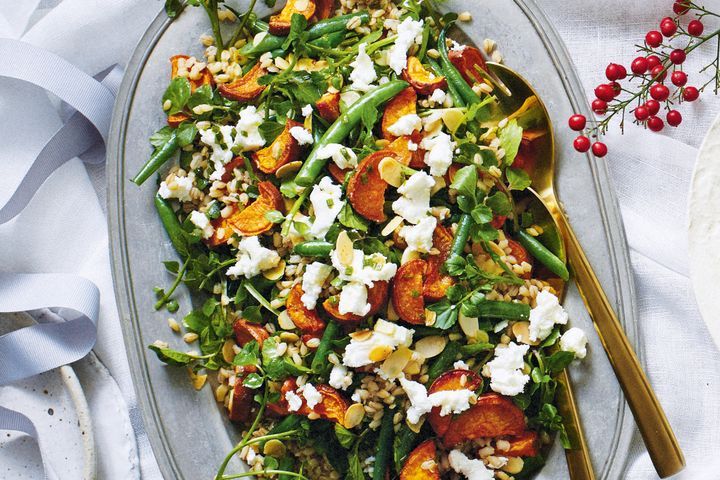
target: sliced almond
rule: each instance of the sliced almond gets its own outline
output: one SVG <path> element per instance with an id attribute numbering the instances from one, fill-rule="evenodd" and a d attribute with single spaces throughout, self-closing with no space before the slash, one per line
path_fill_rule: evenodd
<path id="1" fill-rule="evenodd" d="M 263 271 L 262 274 L 266 279 L 273 281 L 278 281 L 284 276 L 286 263 L 284 260 L 280 260 L 277 266 Z"/>
<path id="2" fill-rule="evenodd" d="M 389 235 L 393 232 L 402 224 L 404 219 L 400 216 L 396 216 L 389 221 L 381 231 L 381 236 L 385 237 Z"/>
<path id="3" fill-rule="evenodd" d="M 497 243 L 493 242 L 488 242 L 489 245 L 491 250 L 496 254 L 501 257 L 506 256 L 505 252 Z"/>
<path id="4" fill-rule="evenodd" d="M 399 320 L 399 316 L 395 310 L 392 304 L 392 302 L 389 302 L 387 306 L 386 316 L 388 321 L 395 321 Z"/>
<path id="5" fill-rule="evenodd" d="M 397 188 L 402 185 L 403 181 L 402 166 L 398 161 L 391 157 L 385 157 L 378 163 L 378 169 L 381 179 L 390 185 Z"/>
<path id="6" fill-rule="evenodd" d="M 435 180 L 435 183 L 431 189 L 431 196 L 434 195 L 441 190 L 446 187 L 446 183 L 444 177 L 440 176 L 432 178 Z"/>
<path id="7" fill-rule="evenodd" d="M 408 364 L 412 357 L 413 352 L 405 346 L 401 346 L 389 355 L 385 360 L 380 368 L 388 378 L 397 378 Z"/>
<path id="8" fill-rule="evenodd" d="M 216 401 L 220 403 L 224 402 L 225 399 L 228 393 L 229 389 L 228 385 L 223 383 L 223 384 L 218 385 L 218 386 L 215 391 L 215 395 Z"/>
<path id="9" fill-rule="evenodd" d="M 421 364 L 415 360 L 411 360 L 406 366 L 403 370 L 404 373 L 408 375 L 416 375 L 420 373 L 421 369 Z"/>
<path id="10" fill-rule="evenodd" d="M 373 333 L 371 330 L 359 330 L 361 331 L 356 331 L 349 334 L 350 337 L 354 340 L 358 342 L 366 341 L 367 340 L 371 338 Z"/>
<path id="11" fill-rule="evenodd" d="M 403 252 L 401 259 L 401 265 L 402 265 L 416 259 L 420 258 L 420 254 L 418 251 L 410 249 L 405 249 Z"/>
<path id="12" fill-rule="evenodd" d="M 389 335 L 393 335 L 396 331 L 396 327 L 394 324 L 386 322 L 377 322 L 374 327 L 374 331 L 385 334 Z"/>
<path id="13" fill-rule="evenodd" d="M 253 41 L 253 45 L 256 46 L 260 44 L 264 38 L 268 35 L 268 31 L 262 31 L 260 32 L 254 36 Z"/>
<path id="14" fill-rule="evenodd" d="M 414 424 L 406 420 L 406 423 L 410 429 L 411 430 L 415 433 L 419 433 L 422 428 L 423 425 L 426 417 L 422 417 L 419 421 L 418 423 Z"/>
<path id="15" fill-rule="evenodd" d="M 342 230 L 338 236 L 336 243 L 337 254 L 339 262 L 344 266 L 348 267 L 352 265 L 354 257 L 353 243 L 349 236 L 345 230 Z"/>
<path id="16" fill-rule="evenodd" d="M 232 340 L 228 340 L 223 344 L 222 351 L 223 359 L 228 363 L 232 363 L 235 357 L 234 346 L 236 342 Z"/>
<path id="17" fill-rule="evenodd" d="M 440 354 L 444 350 L 447 343 L 447 337 L 438 335 L 434 335 L 425 337 L 417 341 L 414 346 L 415 351 L 427 359 L 432 358 Z"/>
<path id="18" fill-rule="evenodd" d="M 507 462 L 502 468 L 502 470 L 510 474 L 518 474 L 523 470 L 524 466 L 524 460 L 520 457 L 509 457 Z"/>
<path id="19" fill-rule="evenodd" d="M 459 312 L 458 321 L 461 329 L 465 335 L 469 338 L 475 338 L 479 329 L 479 322 L 478 318 L 472 317 L 468 317 Z"/>
<path id="20" fill-rule="evenodd" d="M 285 456 L 286 452 L 286 448 L 284 444 L 280 440 L 276 439 L 271 439 L 266 442 L 263 448 L 263 454 L 272 456 L 278 458 Z"/>
<path id="21" fill-rule="evenodd" d="M 511 329 L 513 335 L 518 342 L 529 345 L 534 346 L 539 345 L 540 342 L 538 340 L 532 341 L 530 340 L 529 327 L 529 322 L 525 321 L 520 321 L 513 324 Z"/>
<path id="22" fill-rule="evenodd" d="M 275 173 L 276 177 L 282 179 L 286 178 L 295 173 L 301 168 L 303 161 L 294 161 L 285 164 L 278 168 L 278 169 Z"/>
<path id="23" fill-rule="evenodd" d="M 385 360 L 392 353 L 393 349 L 390 345 L 379 345 L 370 350 L 369 357 L 370 361 L 375 362 L 379 362 Z"/>
<path id="24" fill-rule="evenodd" d="M 428 326 L 432 326 L 435 324 L 437 313 L 428 309 L 425 309 L 425 325 Z"/>
<path id="25" fill-rule="evenodd" d="M 313 131 L 312 126 L 313 119 L 313 115 L 310 115 L 306 117 L 305 118 L 303 127 L 308 131 L 311 132 Z"/>
<path id="26" fill-rule="evenodd" d="M 296 327 L 286 310 L 283 310 L 278 317 L 278 323 L 280 327 L 284 330 L 292 330 L 296 328 Z"/>
<path id="27" fill-rule="evenodd" d="M 190 377 L 194 390 L 200 390 L 205 384 L 207 380 L 207 374 L 198 374 L 194 373 L 192 369 L 188 367 L 188 373 Z"/>
<path id="28" fill-rule="evenodd" d="M 362 421 L 365 415 L 365 411 L 364 406 L 360 403 L 354 403 L 346 410 L 343 422 L 345 428 L 351 429 L 359 425 Z"/>

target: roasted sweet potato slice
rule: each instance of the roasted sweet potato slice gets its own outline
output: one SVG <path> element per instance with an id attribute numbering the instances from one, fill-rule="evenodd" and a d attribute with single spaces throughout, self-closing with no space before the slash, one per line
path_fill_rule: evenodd
<path id="1" fill-rule="evenodd" d="M 313 412 L 320 416 L 321 418 L 342 424 L 349 404 L 342 394 L 332 387 L 324 384 L 316 384 L 315 387 L 322 396 L 322 400 L 313 408 L 309 408 L 303 396 L 299 394 L 302 400 L 302 404 L 300 408 L 297 412 L 289 412 L 288 403 L 285 397 L 287 392 L 292 391 L 297 391 L 297 381 L 293 378 L 288 378 L 282 385 L 278 402 L 272 404 L 268 404 L 268 408 L 274 413 L 281 415 L 287 415 L 290 413 L 296 413 L 302 415 L 307 415 Z"/>
<path id="2" fill-rule="evenodd" d="M 302 285 L 297 283 L 290 291 L 286 300 L 286 308 L 289 316 L 298 329 L 305 333 L 318 333 L 324 330 L 325 326 L 325 322 L 320 317 L 316 310 L 310 310 L 305 307 L 301 299 L 303 294 Z"/>
<path id="3" fill-rule="evenodd" d="M 249 421 L 252 407 L 255 390 L 242 384 L 248 374 L 256 371 L 255 366 L 247 366 L 242 373 L 240 373 L 236 379 L 236 383 L 230 393 L 228 408 L 229 419 L 232 421 L 245 423 Z"/>
<path id="4" fill-rule="evenodd" d="M 328 18 L 332 16 L 334 12 L 335 8 L 335 0 L 315 0 L 316 6 L 315 15 L 316 19 L 320 20 Z"/>
<path id="5" fill-rule="evenodd" d="M 203 85 L 213 85 L 213 77 L 210 71 L 205 66 L 200 72 L 199 78 L 195 80 L 188 78 L 190 85 L 192 93 L 198 88 Z M 189 56 L 185 55 L 176 55 L 170 58 L 171 64 L 171 78 L 175 78 L 177 76 L 178 68 L 178 64 L 180 59 L 186 60 L 190 58 Z"/>
<path id="6" fill-rule="evenodd" d="M 538 443 L 538 435 L 536 431 L 529 430 L 517 436 L 508 438 L 507 439 L 510 443 L 510 449 L 507 451 L 502 453 L 503 456 L 514 457 L 532 457 L 537 456 L 539 452 Z"/>
<path id="7" fill-rule="evenodd" d="M 387 300 L 389 289 L 389 283 L 384 281 L 374 282 L 373 287 L 368 289 L 368 302 L 371 307 L 367 315 L 361 316 L 349 313 L 347 314 L 341 314 L 338 309 L 339 301 L 339 296 L 334 296 L 327 299 L 323 302 L 323 306 L 326 312 L 341 323 L 351 323 L 358 322 L 375 314 L 380 310 Z"/>
<path id="8" fill-rule="evenodd" d="M 269 174 L 274 173 L 282 166 L 289 162 L 297 160 L 300 154 L 301 148 L 298 142 L 290 133 L 290 129 L 294 127 L 302 127 L 302 124 L 291 119 L 288 119 L 283 130 L 270 145 L 252 154 L 252 157 L 260 171 Z"/>
<path id="9" fill-rule="evenodd" d="M 447 86 L 447 82 L 444 76 L 438 76 L 427 70 L 422 64 L 418 58 L 414 56 L 409 56 L 407 62 L 407 67 L 402 73 L 402 77 L 413 87 L 418 94 L 426 95 L 430 95 L 437 89 L 445 89 Z"/>
<path id="10" fill-rule="evenodd" d="M 511 255 L 515 257 L 517 261 L 517 264 L 521 264 L 522 262 L 526 262 L 532 265 L 533 261 L 532 258 L 524 247 L 518 242 L 512 239 L 508 239 L 508 245 L 511 250 Z M 528 272 L 524 274 L 523 273 L 522 278 L 527 278 L 528 280 L 531 276 L 531 272 Z"/>
<path id="11" fill-rule="evenodd" d="M 350 179 L 347 186 L 347 195 L 352 206 L 358 214 L 371 221 L 382 222 L 386 220 L 386 216 L 384 212 L 385 192 L 388 185 L 380 176 L 378 166 L 381 160 L 386 157 L 391 157 L 396 158 L 397 156 L 393 151 L 387 150 L 382 150 L 373 153 L 364 158 L 359 164 L 354 175 Z"/>
<path id="12" fill-rule="evenodd" d="M 483 383 L 482 378 L 474 372 L 463 369 L 456 369 L 444 373 L 434 381 L 428 391 L 429 395 L 440 391 L 459 390 L 467 389 L 474 391 L 481 387 Z M 452 421 L 453 415 L 440 416 L 441 407 L 434 407 L 428 415 L 427 420 L 437 435 L 442 436 L 446 433 Z"/>
<path id="13" fill-rule="evenodd" d="M 414 132 L 413 135 L 406 135 L 398 137 L 389 144 L 387 148 L 398 154 L 398 161 L 415 169 L 421 169 L 427 166 L 424 162 L 425 151 L 418 146 L 422 140 L 422 135 L 418 132 Z M 416 148 L 415 150 L 410 150 L 409 146 L 411 141 L 415 144 Z"/>
<path id="14" fill-rule="evenodd" d="M 269 28 L 270 33 L 274 35 L 286 35 L 290 32 L 292 15 L 296 13 L 303 15 L 308 21 L 313 16 L 316 10 L 315 0 L 287 0 L 287 2 L 279 14 L 270 17 Z"/>
<path id="15" fill-rule="evenodd" d="M 400 480 L 440 480 L 440 475 L 438 467 L 434 462 L 436 459 L 436 447 L 434 439 L 429 439 L 416 447 L 408 456 L 400 473 Z"/>
<path id="16" fill-rule="evenodd" d="M 316 103 L 319 115 L 328 122 L 333 123 L 340 115 L 340 93 L 326 93 L 320 97 L 320 98 Z"/>
<path id="17" fill-rule="evenodd" d="M 392 303 L 395 311 L 403 321 L 413 324 L 424 324 L 425 320 L 425 306 L 423 296 L 423 282 L 427 264 L 423 259 L 415 259 L 404 264 L 398 269 L 393 281 Z"/>
<path id="18" fill-rule="evenodd" d="M 449 53 L 449 59 L 467 82 L 470 85 L 483 82 L 483 76 L 477 71 L 477 67 L 485 71 L 487 70 L 486 64 L 483 55 L 476 47 L 466 46 L 459 50 L 451 50 Z"/>
<path id="19" fill-rule="evenodd" d="M 330 162 L 327 166 L 330 174 L 341 186 L 344 182 L 346 173 L 351 170 L 344 170 L 337 166 L 334 162 Z"/>
<path id="20" fill-rule="evenodd" d="M 168 125 L 172 128 L 176 128 L 182 123 L 190 119 L 189 115 L 183 112 L 179 112 L 174 114 L 168 115 L 167 120 Z"/>
<path id="21" fill-rule="evenodd" d="M 387 103 L 383 116 L 381 126 L 382 135 L 384 139 L 392 140 L 396 138 L 388 129 L 398 121 L 403 116 L 416 113 L 417 95 L 413 87 L 407 87 L 399 93 Z"/>
<path id="22" fill-rule="evenodd" d="M 450 448 L 461 442 L 483 437 L 493 438 L 505 436 L 515 436 L 520 435 L 527 429 L 523 411 L 508 398 L 495 393 L 488 393 L 479 397 L 477 403 L 468 410 L 456 416 L 452 421 L 444 437 L 444 443 L 446 447 Z"/>
<path id="23" fill-rule="evenodd" d="M 244 102 L 253 100 L 259 96 L 265 88 L 265 85 L 260 85 L 257 81 L 267 73 L 265 69 L 261 67 L 257 62 L 245 75 L 231 83 L 227 84 L 221 84 L 218 88 L 219 93 L 224 97 L 232 100 Z"/>
<path id="24" fill-rule="evenodd" d="M 265 214 L 273 210 L 284 211 L 284 203 L 281 195 L 278 189 L 270 182 L 264 181 L 258 183 L 258 187 L 260 195 L 256 200 L 243 210 L 233 214 L 226 219 L 231 228 L 239 234 L 243 236 L 252 236 L 261 234 L 273 228 L 274 224 L 266 218 Z"/>
<path id="25" fill-rule="evenodd" d="M 251 323 L 241 318 L 237 318 L 233 324 L 233 329 L 237 343 L 242 346 L 251 341 L 254 340 L 262 347 L 263 343 L 269 336 L 268 331 L 261 325 Z"/>
<path id="26" fill-rule="evenodd" d="M 435 301 L 441 300 L 445 295 L 448 288 L 455 284 L 454 279 L 450 276 L 442 273 L 441 269 L 450 254 L 453 238 L 451 231 L 442 225 L 438 225 L 435 229 L 433 235 L 433 247 L 439 250 L 440 253 L 436 255 L 430 255 L 427 260 L 427 264 L 426 279 L 423 286 L 423 295 L 426 300 Z"/>

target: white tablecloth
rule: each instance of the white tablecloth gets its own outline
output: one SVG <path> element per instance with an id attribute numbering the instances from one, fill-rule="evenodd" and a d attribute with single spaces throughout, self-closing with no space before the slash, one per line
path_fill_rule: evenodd
<path id="1" fill-rule="evenodd" d="M 720 105 L 720 100 L 707 93 L 698 103 L 683 108 L 684 122 L 680 129 L 667 129 L 659 136 L 631 126 L 624 137 L 608 137 L 609 161 L 629 240 L 637 289 L 640 326 L 648 374 L 686 453 L 689 468 L 676 478 L 691 479 L 717 478 L 720 467 L 716 449 L 720 444 L 720 386 L 717 374 L 720 369 L 720 358 L 697 311 L 688 276 L 686 238 L 686 201 L 695 153 Z M 102 299 L 97 352 L 124 394 L 137 437 L 140 466 L 145 479 L 160 478 L 138 416 L 116 312 L 110 271 L 105 216 L 104 169 L 87 169 L 76 159 L 61 167 L 40 190 L 26 210 L 12 222 L 0 227 L 0 269 L 27 272 L 74 272 L 90 278 L 100 287 Z M 162 7 L 161 0 L 0 0 L 0 37 L 18 38 L 51 50 L 93 75 L 114 63 L 124 64 L 147 25 Z M 604 66 L 612 60 L 627 65 L 635 55 L 634 45 L 670 11 L 672 0 L 576 1 L 538 0 L 564 39 L 588 92 L 603 79 Z M 15 81 L 0 78 L 0 204 L 4 203 L 51 133 L 61 124 L 53 101 L 38 89 Z M 654 479 L 655 473 L 638 436 L 633 445 L 626 477 L 630 479 Z M 693 53 L 686 69 L 689 73 L 712 60 L 714 44 Z M 112 440 L 112 432 L 98 428 L 94 435 Z M 100 451 L 99 457 L 101 473 L 105 458 L 113 451 Z M 713 0 L 705 5 L 720 12 L 720 0 Z M 7 405 L 21 410 L 23 405 Z"/>

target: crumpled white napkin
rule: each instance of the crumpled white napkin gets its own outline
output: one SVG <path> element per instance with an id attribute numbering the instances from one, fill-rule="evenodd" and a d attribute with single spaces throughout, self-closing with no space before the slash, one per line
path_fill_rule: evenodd
<path id="1" fill-rule="evenodd" d="M 697 310 L 687 274 L 686 199 L 696 150 L 720 105 L 718 99 L 706 93 L 701 102 L 683 108 L 684 124 L 680 129 L 668 129 L 659 136 L 631 126 L 624 137 L 608 137 L 608 157 L 629 240 L 637 288 L 640 327 L 648 373 L 686 453 L 689 468 L 676 478 L 698 479 L 720 470 L 715 450 L 720 443 L 720 386 L 716 380 L 720 365 L 720 355 L 712 343 Z M 137 436 L 144 479 L 160 478 L 135 406 L 115 305 L 109 266 L 106 226 L 103 212 L 105 195 L 101 169 L 91 170 L 92 179 L 77 159 L 58 169 L 19 218 L 0 228 L 0 264 L 7 270 L 72 272 L 87 276 L 101 288 L 102 300 L 97 353 L 126 395 Z M 0 35 L 25 40 L 58 53 L 93 75 L 113 63 L 124 63 L 149 22 L 162 7 L 162 0 L 26 0 L 22 2 L 0 0 Z M 563 37 L 588 92 L 603 80 L 604 66 L 611 61 L 627 64 L 635 57 L 634 45 L 670 11 L 672 0 L 588 1 L 537 0 Z M 60 122 L 52 102 L 39 90 L 16 81 L 0 80 L 0 203 L 6 200 L 46 140 Z M 638 435 L 631 454 L 626 479 L 657 478 Z M 687 72 L 696 72 L 700 57 L 706 63 L 712 60 L 712 47 L 699 49 L 688 59 Z M 720 0 L 711 0 L 705 5 L 720 12 Z"/>

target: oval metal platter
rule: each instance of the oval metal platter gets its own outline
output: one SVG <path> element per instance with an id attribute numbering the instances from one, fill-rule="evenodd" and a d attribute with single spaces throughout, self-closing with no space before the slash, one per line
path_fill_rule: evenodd
<path id="1" fill-rule="evenodd" d="M 169 57 L 180 52 L 200 56 L 203 50 L 197 38 L 210 29 L 201 9 L 188 9 L 171 23 L 162 12 L 143 36 L 131 59 L 116 104 L 108 150 L 108 207 L 116 294 L 135 386 L 155 455 L 165 478 L 182 479 L 212 478 L 220 462 L 240 433 L 229 423 L 208 386 L 198 393 L 191 388 L 185 370 L 164 367 L 146 347 L 159 338 L 178 348 L 188 348 L 167 326 L 167 313 L 153 311 L 153 287 L 170 283 L 160 262 L 175 256 L 152 205 L 156 186 L 152 180 L 139 187 L 128 181 L 152 153 L 148 137 L 166 122 L 160 102 L 169 77 Z M 619 213 L 604 162 L 572 152 L 572 131 L 557 128 L 557 173 L 559 194 L 579 238 L 620 317 L 632 342 L 636 342 L 634 295 L 628 251 Z M 545 103 L 555 125 L 562 125 L 572 112 L 585 113 L 584 94 L 571 61 L 559 37 L 533 0 L 487 0 L 473 3 L 473 22 L 462 24 L 463 33 L 478 45 L 486 38 L 495 39 L 506 63 L 530 80 Z M 589 356 L 580 364 L 572 366 L 571 373 L 587 439 L 598 480 L 621 479 L 634 425 L 610 366 L 576 289 L 571 285 L 565 303 L 573 325 L 586 329 L 590 338 Z M 551 450 L 547 465 L 537 477 L 542 480 L 569 478 L 562 449 L 557 443 Z M 467 10 L 468 1 L 450 0 L 444 5 L 455 11 Z M 187 291 L 179 293 L 181 312 L 189 310 L 192 300 Z"/>

